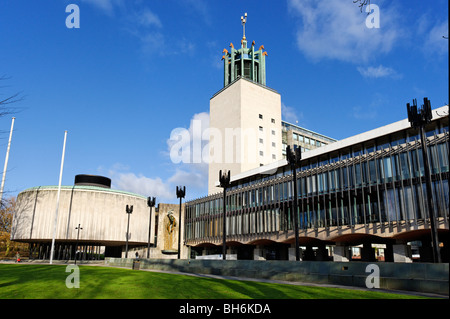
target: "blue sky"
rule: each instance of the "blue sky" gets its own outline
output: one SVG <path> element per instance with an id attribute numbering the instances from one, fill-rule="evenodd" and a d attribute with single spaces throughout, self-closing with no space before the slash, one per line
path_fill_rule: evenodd
<path id="1" fill-rule="evenodd" d="M 114 188 L 157 197 L 157 202 L 176 202 L 175 186 L 186 185 L 188 200 L 207 195 L 207 165 L 172 163 L 169 154 L 169 139 L 173 129 L 189 127 L 193 118 L 208 123 L 209 99 L 223 86 L 222 51 L 232 42 L 238 46 L 242 35 L 241 15 L 247 12 L 246 37 L 258 46 L 263 44 L 267 53 L 267 85 L 280 93 L 283 109 L 283 119 L 331 137 L 341 139 L 406 118 L 406 103 L 428 96 L 434 109 L 448 103 L 448 40 L 441 36 L 448 36 L 448 1 L 394 1 L 372 0 L 379 8 L 380 28 L 366 28 L 366 16 L 352 0 L 325 1 L 275 0 L 245 1 L 191 0 L 41 0 L 1 0 L 0 5 L 0 75 L 7 77 L 0 85 L 0 98 L 20 92 L 25 99 L 13 105 L 17 110 L 5 186 L 6 193 L 12 197 L 28 187 L 58 184 L 64 130 L 68 132 L 62 185 L 73 185 L 75 174 L 96 174 L 111 177 Z M 11 115 L 0 118 L 0 159 L 3 164 L 11 123 Z M 65 22 L 68 15 L 65 8 L 72 3 L 77 4 L 80 12 L 80 28 L 67 28 Z"/>

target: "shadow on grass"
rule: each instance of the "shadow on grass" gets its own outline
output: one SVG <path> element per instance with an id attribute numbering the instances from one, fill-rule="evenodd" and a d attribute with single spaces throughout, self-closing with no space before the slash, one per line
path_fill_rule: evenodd
<path id="1" fill-rule="evenodd" d="M 247 281 L 220 279 L 144 271 L 108 267 L 90 266 L 79 266 L 80 274 L 80 288 L 68 288 L 65 283 L 69 274 L 66 270 L 66 265 L 21 265 L 9 264 L 0 266 L 0 299 L 15 299 L 19 298 L 32 299 L 294 299 L 319 299 L 390 298 L 404 298 L 405 296 L 355 290 L 304 286 Z"/>

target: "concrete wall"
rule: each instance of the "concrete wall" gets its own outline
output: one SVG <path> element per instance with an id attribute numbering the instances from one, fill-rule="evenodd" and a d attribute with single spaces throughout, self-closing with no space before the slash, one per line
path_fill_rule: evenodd
<path id="1" fill-rule="evenodd" d="M 280 94 L 268 88 L 251 82 L 245 79 L 240 79 L 235 82 L 213 97 L 210 101 L 210 155 L 208 195 L 223 191 L 215 185 L 219 178 L 219 170 L 230 170 L 232 178 L 239 173 L 265 165 L 282 159 L 281 116 L 281 99 Z M 264 155 L 259 155 L 261 150 Z M 275 160 L 271 156 L 275 154 Z M 263 118 L 258 117 L 261 113 Z M 262 131 L 258 130 L 261 125 Z"/>
<path id="2" fill-rule="evenodd" d="M 134 194 L 107 189 L 83 186 L 63 186 L 60 195 L 56 233 L 56 240 L 73 241 L 77 239 L 77 227 L 79 223 L 83 229 L 80 232 L 80 242 L 87 241 L 102 243 L 120 245 L 125 243 L 128 219 L 126 211 L 126 205 L 133 205 L 133 211 L 130 217 L 129 231 L 131 235 L 130 244 L 135 243 L 146 244 L 148 240 L 149 208 L 145 197 Z M 24 241 L 48 241 L 52 239 L 56 207 L 57 187 L 37 187 L 23 191 L 18 195 L 11 235 L 11 240 Z M 152 225 L 155 225 L 154 216 L 154 208 Z M 154 236 L 154 231 L 152 231 L 152 243 Z"/>
<path id="3" fill-rule="evenodd" d="M 186 260 L 140 259 L 140 269 L 148 269 L 231 276 L 302 282 L 311 283 L 330 284 L 361 287 L 366 287 L 366 280 L 372 271 L 366 272 L 366 267 L 371 264 L 375 264 L 379 267 L 380 283 L 380 289 L 401 290 L 442 294 L 449 295 L 449 264 L 414 263 L 410 264 L 354 262 L 325 262 L 267 261 L 233 260 L 228 261 L 212 260 Z M 132 268 L 133 259 L 105 258 L 106 265 Z"/>

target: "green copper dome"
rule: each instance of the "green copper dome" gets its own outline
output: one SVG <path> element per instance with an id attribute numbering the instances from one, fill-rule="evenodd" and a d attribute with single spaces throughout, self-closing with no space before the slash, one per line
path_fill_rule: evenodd
<path id="1" fill-rule="evenodd" d="M 267 56 L 267 52 L 263 51 L 265 46 L 261 45 L 257 51 L 255 48 L 255 41 L 253 41 L 250 48 L 247 47 L 247 41 L 245 35 L 245 25 L 247 17 L 245 13 L 245 18 L 241 17 L 242 24 L 244 29 L 243 37 L 241 40 L 241 48 L 236 50 L 232 42 L 230 45 L 230 51 L 224 48 L 222 59 L 224 62 L 224 87 L 236 80 L 237 78 L 242 77 L 246 78 L 263 85 L 266 85 L 265 58 Z"/>

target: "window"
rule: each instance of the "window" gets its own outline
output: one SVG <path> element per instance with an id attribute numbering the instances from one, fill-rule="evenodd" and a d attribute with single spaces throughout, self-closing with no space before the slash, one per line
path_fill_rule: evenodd
<path id="1" fill-rule="evenodd" d="M 272 154 L 272 159 L 276 159 L 276 155 L 274 154 Z"/>
<path id="2" fill-rule="evenodd" d="M 272 147 L 276 147 L 276 143 L 274 142 L 272 142 Z"/>
<path id="3" fill-rule="evenodd" d="M 263 119 L 263 115 L 261 114 L 259 114 L 259 119 Z"/>
<path id="4" fill-rule="evenodd" d="M 261 138 L 259 138 L 259 143 L 263 143 L 263 139 Z"/>
<path id="5" fill-rule="evenodd" d="M 264 156 L 263 151 L 261 151 L 259 152 L 260 156 L 263 156 L 263 154 Z"/>
<path id="6" fill-rule="evenodd" d="M 272 135 L 276 135 L 276 131 L 274 130 L 272 130 Z"/>
<path id="7" fill-rule="evenodd" d="M 259 126 L 259 131 L 263 131 L 263 127 L 261 126 Z"/>
<path id="8" fill-rule="evenodd" d="M 275 119 L 272 118 L 271 121 L 271 123 L 275 123 Z"/>

